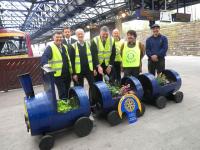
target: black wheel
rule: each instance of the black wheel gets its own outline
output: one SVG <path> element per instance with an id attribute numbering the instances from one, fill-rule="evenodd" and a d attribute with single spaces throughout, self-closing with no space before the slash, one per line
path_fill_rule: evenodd
<path id="1" fill-rule="evenodd" d="M 110 125 L 113 126 L 120 124 L 122 121 L 122 120 L 119 116 L 118 112 L 115 110 L 112 111 L 107 114 L 107 119 Z"/>
<path id="2" fill-rule="evenodd" d="M 169 94 L 165 97 L 169 100 L 174 100 L 174 94 L 172 93 Z"/>
<path id="3" fill-rule="evenodd" d="M 161 109 L 165 108 L 167 100 L 164 96 L 162 96 L 158 97 L 155 101 L 155 104 L 157 108 Z"/>
<path id="4" fill-rule="evenodd" d="M 82 137 L 87 136 L 91 131 L 93 127 L 93 122 L 87 117 L 82 117 L 80 118 L 75 122 L 74 127 L 74 132 L 75 132 L 77 136 Z"/>
<path id="5" fill-rule="evenodd" d="M 42 137 L 40 141 L 39 146 L 40 150 L 51 150 L 49 149 L 53 148 L 54 144 L 54 140 L 53 136 L 49 135 L 46 135 Z"/>
<path id="6" fill-rule="evenodd" d="M 136 116 L 139 117 L 143 116 L 145 112 L 145 106 L 142 102 L 141 105 L 142 111 L 140 112 L 139 108 L 136 112 Z"/>
<path id="7" fill-rule="evenodd" d="M 175 93 L 174 96 L 174 101 L 177 103 L 181 103 L 183 99 L 184 95 L 183 92 L 179 91 Z"/>

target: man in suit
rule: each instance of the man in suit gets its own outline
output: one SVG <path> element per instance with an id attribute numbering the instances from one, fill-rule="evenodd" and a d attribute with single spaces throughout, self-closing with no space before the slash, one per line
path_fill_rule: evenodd
<path id="1" fill-rule="evenodd" d="M 71 45 L 75 43 L 77 41 L 73 38 L 71 38 L 71 33 L 72 33 L 70 28 L 68 27 L 64 27 L 63 32 L 64 37 L 63 42 L 63 44 L 67 45 Z"/>
<path id="2" fill-rule="evenodd" d="M 64 37 L 62 43 L 68 46 L 68 51 L 70 58 L 72 58 L 72 54 L 71 49 L 72 49 L 71 45 L 75 43 L 77 41 L 73 38 L 71 38 L 71 33 L 72 33 L 70 28 L 68 27 L 64 27 L 63 29 L 63 33 Z"/>
<path id="3" fill-rule="evenodd" d="M 72 43 L 73 45 L 76 41 L 76 39 L 72 38 L 71 39 L 71 35 L 72 33 L 71 28 L 67 27 L 64 27 L 63 30 L 63 35 L 64 37 L 62 42 L 65 46 L 66 44 L 68 48 L 68 51 L 70 59 L 71 61 L 73 59 L 72 56 L 73 58 L 72 54 L 73 56 L 73 52 L 72 49 L 73 51 Z M 73 80 L 73 82 L 75 86 L 75 82 Z M 71 62 L 72 64 L 72 61 Z"/>

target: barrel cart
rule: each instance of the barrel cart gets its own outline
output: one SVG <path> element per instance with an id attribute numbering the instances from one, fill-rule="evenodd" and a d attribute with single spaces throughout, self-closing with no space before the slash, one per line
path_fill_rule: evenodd
<path id="1" fill-rule="evenodd" d="M 167 99 L 172 100 L 173 100 L 177 103 L 178 103 L 182 102 L 183 98 L 183 92 L 177 90 L 179 90 L 180 89 L 182 82 L 180 75 L 175 71 L 173 70 L 164 70 L 157 78 L 153 75 L 149 73 L 140 74 L 138 78 L 142 85 L 144 91 L 144 95 L 142 99 L 142 101 L 152 104 L 156 106 L 160 109 L 164 108 L 166 105 Z"/>
<path id="2" fill-rule="evenodd" d="M 117 89 L 113 90 L 113 86 L 108 83 L 103 82 L 101 81 L 94 83 L 93 87 L 89 89 L 89 96 L 91 101 L 95 104 L 95 108 L 93 111 L 93 112 L 97 117 L 101 116 L 105 117 L 111 126 L 114 126 L 120 123 L 121 123 L 122 119 L 119 117 L 118 110 L 117 111 L 119 101 L 123 95 L 120 94 L 120 90 L 119 89 L 125 86 L 130 85 L 130 91 L 134 91 L 134 95 L 136 95 L 140 100 L 143 96 L 143 90 L 142 86 L 137 78 L 133 77 L 126 77 L 128 78 L 123 78 L 121 81 L 121 83 Z M 140 111 L 138 108 L 137 113 L 137 117 L 141 116 L 144 114 L 145 110 L 144 104 L 140 103 L 142 109 Z"/>
<path id="3" fill-rule="evenodd" d="M 48 150 L 52 148 L 54 144 L 54 138 L 52 133 L 65 128 L 73 126 L 75 133 L 80 137 L 86 136 L 90 133 L 93 127 L 93 122 L 89 119 L 90 113 L 90 105 L 88 97 L 86 93 L 82 87 L 74 87 L 69 90 L 69 98 L 71 99 L 73 98 L 77 104 L 78 107 L 76 109 L 72 109 L 66 112 L 58 112 L 58 102 L 56 98 L 54 83 L 53 72 L 52 70 L 43 68 L 44 70 L 44 92 L 39 93 L 35 95 L 33 89 L 31 78 L 28 74 L 24 74 L 19 76 L 20 82 L 26 95 L 24 99 L 25 113 L 25 122 L 27 127 L 27 131 L 30 131 L 32 136 L 38 135 L 42 135 L 39 144 L 39 148 L 42 150 Z"/>

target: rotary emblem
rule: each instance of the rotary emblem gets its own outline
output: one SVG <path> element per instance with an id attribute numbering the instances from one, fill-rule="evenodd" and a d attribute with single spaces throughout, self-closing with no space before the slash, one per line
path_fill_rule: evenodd
<path id="1" fill-rule="evenodd" d="M 125 108 L 128 112 L 132 112 L 134 110 L 135 106 L 134 100 L 130 98 L 126 98 L 128 99 L 125 101 Z"/>

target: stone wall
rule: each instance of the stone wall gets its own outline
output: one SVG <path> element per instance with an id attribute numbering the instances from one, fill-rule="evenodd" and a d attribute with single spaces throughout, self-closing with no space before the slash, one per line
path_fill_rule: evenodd
<path id="1" fill-rule="evenodd" d="M 168 38 L 169 44 L 168 55 L 196 55 L 200 56 L 200 22 L 191 22 L 189 23 L 182 23 L 165 26 L 161 26 L 161 32 L 162 34 L 167 36 Z M 142 31 L 137 31 L 138 37 L 138 39 L 142 41 L 145 45 L 146 38 L 150 36 L 151 34 L 151 30 L 146 30 Z"/>

